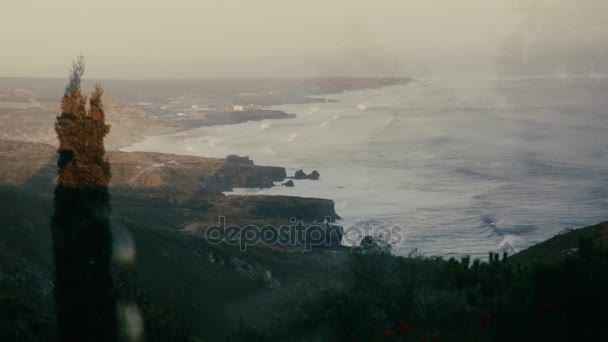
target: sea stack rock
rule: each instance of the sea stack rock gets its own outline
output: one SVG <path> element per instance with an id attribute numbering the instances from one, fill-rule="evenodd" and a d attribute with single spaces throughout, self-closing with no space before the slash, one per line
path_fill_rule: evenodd
<path id="1" fill-rule="evenodd" d="M 307 175 L 302 171 L 304 170 L 297 170 L 293 178 L 296 179 L 307 179 Z"/>
<path id="2" fill-rule="evenodd" d="M 303 170 L 299 170 L 295 172 L 293 179 L 301 180 L 304 179 L 317 180 L 320 178 L 320 174 L 316 170 L 312 171 L 310 175 L 307 175 Z"/>
<path id="3" fill-rule="evenodd" d="M 283 186 L 290 187 L 294 187 L 294 182 L 292 180 L 288 180 L 288 181 L 282 184 Z"/>

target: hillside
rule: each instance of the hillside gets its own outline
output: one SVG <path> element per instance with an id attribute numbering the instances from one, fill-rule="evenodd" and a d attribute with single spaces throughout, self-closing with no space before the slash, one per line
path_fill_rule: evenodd
<path id="1" fill-rule="evenodd" d="M 135 270 L 140 284 L 152 303 L 159 308 L 170 307 L 180 317 L 184 318 L 189 328 L 200 336 L 211 337 L 213 341 L 220 339 L 243 318 L 255 322 L 266 323 L 291 295 L 303 291 L 309 283 L 329 283 L 337 281 L 342 255 L 339 250 L 317 249 L 310 253 L 303 254 L 300 249 L 271 248 L 250 246 L 245 254 L 236 246 L 211 243 L 198 236 L 173 230 L 156 228 L 136 219 L 114 212 L 112 222 L 118 253 L 125 248 L 134 248 L 135 258 Z M 52 314 L 52 266 L 50 224 L 52 212 L 52 198 L 14 186 L 2 186 L 0 190 L 0 243 L 0 295 L 16 294 L 38 304 L 38 313 Z"/>
<path id="2" fill-rule="evenodd" d="M 331 331 L 348 336 L 348 331 L 337 329 L 342 326 L 361 333 L 384 338 L 389 330 L 403 334 L 415 329 L 415 336 L 437 336 L 442 331 L 450 341 L 454 330 L 469 336 L 480 330 L 482 341 L 494 340 L 489 336 L 500 336 L 509 319 L 521 325 L 512 335 L 521 337 L 542 328 L 548 318 L 534 316 L 540 304 L 555 307 L 556 312 L 573 312 L 578 307 L 560 309 L 560 305 L 575 305 L 579 300 L 575 297 L 561 304 L 555 301 L 566 290 L 563 286 L 583 286 L 564 282 L 549 293 L 542 281 L 537 295 L 528 290 L 523 298 L 520 287 L 536 278 L 530 277 L 527 270 L 549 272 L 541 268 L 520 268 L 517 264 L 533 264 L 540 260 L 551 265 L 549 269 L 561 270 L 561 253 L 576 248 L 579 236 L 592 237 L 605 245 L 606 224 L 575 230 L 555 237 L 508 258 L 506 263 L 495 261 L 485 263 L 416 257 L 406 258 L 354 252 L 349 248 L 316 248 L 306 254 L 301 247 L 249 246 L 245 253 L 236 246 L 214 243 L 190 232 L 177 230 L 186 209 L 209 218 L 219 212 L 231 212 L 236 221 L 266 223 L 280 220 L 285 211 L 302 210 L 305 203 L 323 203 L 310 199 L 291 199 L 212 195 L 193 196 L 183 203 L 170 203 L 159 197 L 144 196 L 134 189 L 114 195 L 112 224 L 117 256 L 134 260 L 137 283 L 151 305 L 179 317 L 188 329 L 206 340 L 219 341 L 232 333 L 235 341 L 265 340 L 280 341 L 286 336 L 307 336 L 313 340 L 324 340 Z M 0 186 L 0 257 L 0 301 L 17 296 L 34 304 L 35 310 L 14 302 L 2 303 L 20 311 L 19 322 L 32 320 L 43 327 L 52 324 L 52 265 L 49 221 L 52 214 L 52 195 L 25 185 Z M 551 282 L 562 273 L 552 274 L 543 282 Z M 260 204 L 268 204 L 274 211 L 266 211 Z M 511 297 L 526 300 L 520 306 Z M 491 324 L 487 318 L 489 310 L 494 315 Z M 235 332 L 243 318 L 247 324 Z M 399 325 L 386 324 L 396 317 Z M 545 316 L 558 321 L 563 316 Z"/>
<path id="3" fill-rule="evenodd" d="M 113 151 L 108 153 L 112 174 L 111 190 L 114 213 L 132 221 L 145 223 L 153 226 L 174 229 L 186 229 L 192 232 L 203 233 L 206 227 L 217 223 L 220 215 L 233 224 L 255 224 L 270 223 L 278 225 L 289 224 L 292 217 L 309 222 L 323 222 L 326 217 L 338 218 L 332 200 L 281 196 L 224 196 L 223 192 L 237 188 L 270 188 L 287 177 L 283 167 L 259 166 L 247 158 L 232 156 L 226 159 L 197 157 L 145 152 L 119 152 Z M 56 174 L 56 151 L 51 145 L 10 141 L 0 141 L 0 185 L 22 186 L 47 196 L 52 196 Z"/>
<path id="4" fill-rule="evenodd" d="M 142 220 L 116 213 L 111 220 L 118 254 L 134 257 L 137 282 L 151 305 L 181 318 L 188 329 L 206 340 L 220 341 L 232 333 L 235 341 L 281 341 L 286 336 L 300 336 L 315 340 L 328 340 L 330 331 L 345 336 L 371 334 L 371 340 L 386 339 L 387 330 L 395 338 L 408 334 L 415 337 L 444 335 L 445 340 L 459 340 L 454 333 L 479 337 L 481 341 L 509 341 L 508 337 L 495 339 L 516 322 L 518 328 L 510 333 L 516 341 L 530 333 L 555 334 L 543 327 L 567 313 L 576 313 L 577 307 L 562 307 L 576 302 L 587 309 L 587 301 L 562 295 L 568 286 L 582 286 L 571 282 L 554 283 L 551 292 L 546 285 L 564 276 L 555 272 L 561 269 L 561 258 L 554 259 L 547 270 L 538 267 L 522 269 L 516 264 L 547 260 L 576 245 L 576 236 L 602 237 L 607 229 L 605 224 L 580 229 L 553 238 L 507 259 L 506 263 L 495 261 L 484 263 L 416 257 L 391 257 L 373 253 L 353 254 L 351 248 L 315 249 L 307 253 L 297 248 L 250 246 L 245 253 L 236 246 L 213 243 L 195 235 L 148 225 Z M 0 190 L 0 242 L 0 299 L 15 295 L 35 304 L 36 312 L 17 305 L 21 319 L 48 322 L 42 317 L 52 317 L 52 266 L 49 218 L 52 213 L 52 198 L 18 186 L 2 186 Z M 528 276 L 528 270 L 546 273 L 538 287 L 522 291 L 521 287 L 536 278 Z M 392 318 L 383 317 L 383 311 Z"/>
<path id="5" fill-rule="evenodd" d="M 272 187 L 274 182 L 281 181 L 286 178 L 285 168 L 279 167 L 256 166 L 245 159 L 231 159 L 209 158 L 146 152 L 124 152 L 110 151 L 107 156 L 112 168 L 113 177 L 111 187 L 118 191 L 139 190 L 160 190 L 189 193 L 219 194 L 223 191 L 228 191 L 235 187 Z M 24 185 L 46 187 L 51 185 L 56 176 L 56 150 L 52 145 L 6 140 L 0 140 L 0 184 Z"/>
<path id="6" fill-rule="evenodd" d="M 221 192 L 237 187 L 267 187 L 287 178 L 283 167 L 258 166 L 247 158 L 232 156 L 226 159 L 193 157 L 154 153 L 139 153 L 109 152 L 108 157 L 112 167 L 113 178 L 111 186 L 112 224 L 117 253 L 135 261 L 135 271 L 142 290 L 157 309 L 171 308 L 177 317 L 184 318 L 189 330 L 214 340 L 223 337 L 243 317 L 253 321 L 266 322 L 291 294 L 302 290 L 307 282 L 328 283 L 333 281 L 341 259 L 341 247 L 319 248 L 303 255 L 302 246 L 249 245 L 245 254 L 238 246 L 208 241 L 201 236 L 207 227 L 217 223 L 221 215 L 228 224 L 286 225 L 291 217 L 307 222 L 322 221 L 327 216 L 337 218 L 332 200 L 278 196 L 225 196 Z M 16 295 L 37 304 L 37 314 L 52 314 L 52 269 L 50 219 L 53 213 L 53 193 L 56 170 L 56 150 L 51 145 L 4 140 L 0 142 L 0 242 L 0 297 Z M 10 302 L 5 305 L 22 305 Z"/>
<path id="7" fill-rule="evenodd" d="M 604 248 L 608 247 L 608 222 L 604 222 L 596 225 L 578 229 L 571 229 L 563 232 L 549 239 L 523 250 L 509 258 L 509 261 L 515 263 L 523 263 L 527 264 L 535 262 L 542 262 L 549 263 L 560 259 L 565 256 L 573 254 L 578 250 L 581 239 L 589 239 L 593 241 L 599 246 Z"/>
<path id="8" fill-rule="evenodd" d="M 54 130 L 55 120 L 60 111 L 58 100 L 47 100 L 36 98 L 34 94 L 25 90 L 11 90 L 7 91 L 0 91 L 0 139 L 50 144 L 56 145 L 56 134 Z M 106 140 L 108 149 L 113 150 L 142 139 L 146 135 L 164 134 L 176 131 L 177 126 L 157 121 L 140 108 L 129 105 L 109 95 L 104 95 L 104 101 L 107 119 L 112 129 Z"/>

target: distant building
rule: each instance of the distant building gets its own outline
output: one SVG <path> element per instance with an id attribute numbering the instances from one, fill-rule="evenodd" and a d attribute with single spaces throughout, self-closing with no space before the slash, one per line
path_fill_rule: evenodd
<path id="1" fill-rule="evenodd" d="M 241 112 L 244 111 L 244 106 L 240 105 L 234 105 L 233 107 L 233 111 L 237 112 Z"/>

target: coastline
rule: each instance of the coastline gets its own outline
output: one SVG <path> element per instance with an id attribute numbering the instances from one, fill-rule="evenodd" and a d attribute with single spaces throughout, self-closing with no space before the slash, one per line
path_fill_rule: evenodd
<path id="1" fill-rule="evenodd" d="M 560 192 L 573 193 L 569 184 L 579 184 L 564 181 L 561 191 L 547 186 L 542 175 L 561 178 L 578 176 L 577 169 L 565 173 L 551 167 L 553 158 L 561 156 L 549 152 L 569 152 L 562 149 L 539 149 L 539 145 L 515 145 L 524 151 L 528 148 L 549 153 L 537 156 L 538 164 L 528 164 L 529 155 L 503 142 L 526 142 L 529 133 L 527 129 L 518 131 L 520 121 L 536 110 L 506 106 L 499 100 L 508 101 L 507 94 L 490 91 L 477 93 L 478 86 L 470 88 L 476 93 L 449 94 L 450 85 L 438 84 L 434 86 L 414 84 L 406 87 L 388 87 L 379 91 L 352 92 L 333 97 L 341 102 L 316 105 L 286 105 L 272 108 L 299 114 L 295 120 L 273 120 L 195 129 L 168 139 L 154 139 L 140 150 L 153 151 L 156 145 L 163 152 L 219 157 L 232 153 L 250 157 L 262 165 L 284 165 L 290 174 L 299 169 L 309 172 L 316 168 L 322 174 L 319 182 L 295 181 L 295 188 L 277 187 L 258 190 L 237 188 L 229 195 L 280 195 L 329 198 L 336 202 L 336 209 L 343 218 L 340 223 L 345 226 L 371 224 L 401 225 L 407 233 L 402 243 L 393 250 L 397 255 L 406 255 L 415 248 L 429 255 L 484 257 L 490 251 L 514 253 L 555 234 L 567 227 L 586 226 L 606 219 L 599 210 L 601 198 L 593 192 L 583 191 L 575 196 L 560 196 Z M 495 168 L 502 161 L 492 152 L 505 151 L 514 163 L 511 169 Z M 446 131 L 408 130 L 408 126 L 442 128 L 439 124 L 452 124 L 456 129 L 453 134 Z M 513 132 L 504 132 L 490 125 L 497 118 L 514 124 Z M 460 108 L 453 95 L 469 104 L 479 97 L 482 101 L 475 111 L 466 106 Z M 557 209 L 566 206 L 580 210 L 578 215 L 570 217 Z M 406 149 L 379 143 L 397 141 L 418 148 Z M 469 129 L 470 120 L 476 120 L 486 131 Z M 464 159 L 448 153 L 426 154 L 440 151 L 458 151 Z M 571 197 L 589 199 L 589 204 L 577 204 Z M 591 169 L 580 174 L 589 174 L 594 179 L 596 172 Z M 361 139 L 354 134 L 340 134 L 340 132 L 360 132 Z M 373 142 L 376 147 L 365 149 L 367 141 Z M 406 101 L 409 106 L 399 107 L 399 101 Z M 360 103 L 368 104 L 366 109 L 357 108 Z M 399 132 L 408 132 L 401 141 Z M 562 131 L 562 126 L 556 126 L 557 133 Z M 455 235 L 461 240 L 454 245 Z M 601 164 L 595 161 L 586 165 Z M 486 141 L 485 146 L 476 141 Z M 580 163 L 590 162 L 583 158 Z"/>
<path id="2" fill-rule="evenodd" d="M 378 89 L 389 86 L 400 85 L 406 85 L 415 81 L 410 78 L 389 77 L 389 78 L 378 77 L 350 78 L 331 77 L 325 78 L 296 80 L 296 84 L 283 85 L 286 89 L 280 88 L 276 91 L 241 92 L 236 95 L 225 94 L 219 97 L 221 102 L 248 104 L 251 109 L 238 111 L 230 110 L 216 110 L 191 113 L 181 113 L 155 116 L 155 120 L 160 123 L 171 127 L 170 132 L 161 135 L 175 134 L 200 127 L 209 127 L 223 125 L 238 124 L 249 121 L 262 121 L 268 119 L 286 119 L 295 118 L 296 114 L 289 113 L 285 111 L 274 109 L 280 105 L 329 103 L 336 100 L 324 97 L 347 92 L 374 89 Z M 159 134 L 150 134 L 143 132 L 143 137 L 132 142 L 118 146 L 115 150 L 122 150 Z M 276 84 L 278 88 L 282 84 Z M 217 97 L 212 101 L 218 101 Z"/>
<path id="3" fill-rule="evenodd" d="M 107 155 L 113 175 L 110 187 L 114 215 L 130 222 L 141 222 L 158 229 L 194 232 L 201 235 L 221 218 L 239 226 L 257 225 L 261 227 L 268 225 L 280 226 L 293 224 L 292 219 L 308 224 L 323 222 L 327 216 L 334 220 L 339 218 L 332 200 L 317 198 L 306 198 L 294 196 L 227 196 L 222 193 L 237 188 L 268 188 L 288 178 L 285 168 L 281 167 L 255 165 L 253 161 L 245 157 L 212 158 L 189 156 L 152 152 L 123 152 L 109 151 Z M 0 185 L 26 189 L 50 197 L 52 193 L 56 176 L 57 153 L 52 145 L 0 140 L 0 173 Z"/>

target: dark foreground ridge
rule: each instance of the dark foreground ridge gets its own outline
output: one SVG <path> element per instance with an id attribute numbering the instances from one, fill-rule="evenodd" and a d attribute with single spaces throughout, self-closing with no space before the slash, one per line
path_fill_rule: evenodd
<path id="1" fill-rule="evenodd" d="M 145 326 L 148 341 L 167 341 L 169 331 L 179 332 L 185 341 L 193 341 L 191 333 L 210 341 L 238 341 L 333 340 L 419 340 L 424 336 L 426 341 L 577 341 L 604 338 L 601 308 L 608 304 L 606 272 L 608 257 L 595 239 L 605 239 L 607 223 L 565 233 L 502 261 L 502 257 L 493 254 L 489 263 L 469 259 L 451 260 L 420 256 L 394 257 L 370 245 L 363 248 L 315 249 L 304 254 L 302 249 L 253 246 L 244 253 L 237 246 L 215 245 L 196 235 L 149 225 L 142 219 L 124 216 L 127 211 L 112 216 L 112 224 L 119 251 L 129 251 L 128 245 L 135 246 L 137 282 L 140 286 L 134 287 L 132 278 L 116 275 L 117 285 L 132 289 L 132 295 L 150 306 L 150 323 Z M 0 242 L 0 318 L 0 339 L 9 340 L 18 334 L 26 341 L 55 341 L 53 308 L 49 288 L 53 287 L 48 218 L 52 210 L 51 198 L 22 186 L 1 186 L 0 191 Z M 553 256 L 544 260 L 544 252 Z M 589 238 L 581 243 L 580 237 Z"/>

